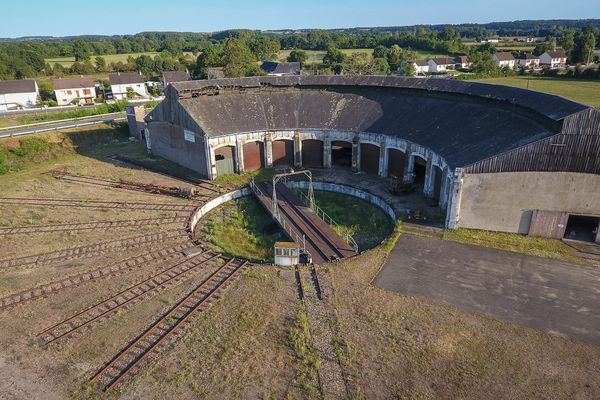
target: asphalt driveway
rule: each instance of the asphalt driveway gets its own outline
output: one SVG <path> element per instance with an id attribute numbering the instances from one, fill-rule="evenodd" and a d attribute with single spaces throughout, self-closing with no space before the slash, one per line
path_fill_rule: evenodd
<path id="1" fill-rule="evenodd" d="M 435 239 L 404 235 L 399 240 L 383 269 L 374 280 L 375 286 L 409 295 L 423 296 L 437 302 L 443 303 L 554 334 L 600 345 L 600 270 L 567 264 L 563 262 Z"/>

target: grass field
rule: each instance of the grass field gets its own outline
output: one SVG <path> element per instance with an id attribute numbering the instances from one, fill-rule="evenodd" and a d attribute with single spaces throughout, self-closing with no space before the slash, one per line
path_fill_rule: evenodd
<path id="1" fill-rule="evenodd" d="M 544 77 L 529 78 L 525 76 L 515 76 L 513 77 L 507 77 L 480 79 L 479 82 L 490 83 L 529 89 L 563 96 L 575 101 L 583 103 L 600 109 L 600 81 L 589 81 L 578 79 L 552 78 Z"/>
<path id="2" fill-rule="evenodd" d="M 116 63 L 120 61 L 121 62 L 126 63 L 129 56 L 136 58 L 142 55 L 147 55 L 153 57 L 160 53 L 158 52 L 144 52 L 140 53 L 115 54 L 109 55 L 100 55 L 105 59 L 107 64 L 114 62 Z M 57 58 L 49 58 L 44 60 L 52 66 L 53 66 L 57 63 L 62 65 L 64 67 L 70 67 L 75 61 L 75 57 L 59 57 Z M 186 51 L 185 54 L 188 58 L 192 56 L 192 53 Z M 93 64 L 96 55 L 92 55 L 91 58 Z"/>

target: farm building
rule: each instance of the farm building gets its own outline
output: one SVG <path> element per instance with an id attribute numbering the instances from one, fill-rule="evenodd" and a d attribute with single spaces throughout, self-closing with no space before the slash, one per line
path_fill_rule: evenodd
<path id="1" fill-rule="evenodd" d="M 461 81 L 387 77 L 298 76 L 294 77 L 265 77 L 179 82 L 168 86 L 165 100 L 146 117 L 147 145 L 151 152 L 187 167 L 211 179 L 223 174 L 281 166 L 316 168 L 345 167 L 354 171 L 386 177 L 393 175 L 420 185 L 422 192 L 446 210 L 446 226 L 526 233 L 542 236 L 561 237 L 581 227 L 600 223 L 600 112 L 590 107 L 556 96 L 515 88 Z"/>

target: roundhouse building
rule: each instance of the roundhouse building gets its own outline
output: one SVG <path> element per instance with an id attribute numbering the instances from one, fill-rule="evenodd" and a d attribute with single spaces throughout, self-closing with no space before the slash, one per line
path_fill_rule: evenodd
<path id="1" fill-rule="evenodd" d="M 393 175 L 422 184 L 424 194 L 435 199 L 446 212 L 446 227 L 462 227 L 521 233 L 558 238 L 582 229 L 591 233 L 600 220 L 600 112 L 589 107 L 560 97 L 521 89 L 452 80 L 387 77 L 295 76 L 208 80 L 173 83 L 167 90 L 166 99 L 146 117 L 148 151 L 187 167 L 211 179 L 223 174 L 284 165 L 314 168 L 346 165 L 354 170 L 386 177 Z"/>

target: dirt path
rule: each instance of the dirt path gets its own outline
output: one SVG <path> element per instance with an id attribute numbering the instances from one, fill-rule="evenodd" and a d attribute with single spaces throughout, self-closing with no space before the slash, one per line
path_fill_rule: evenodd
<path id="1" fill-rule="evenodd" d="M 63 399 L 68 396 L 43 378 L 35 375 L 31 372 L 23 369 L 15 363 L 8 360 L 5 356 L 0 354 L 0 400 L 32 399 L 33 400 L 42 399 L 46 400 Z"/>
<path id="2" fill-rule="evenodd" d="M 304 300 L 309 321 L 311 328 L 311 334 L 314 345 L 319 355 L 321 361 L 321 365 L 319 369 L 319 379 L 324 399 L 345 399 L 349 397 L 347 390 L 342 368 L 333 346 L 333 333 L 330 326 L 335 326 L 333 314 L 327 302 L 319 298 L 314 284 L 311 279 L 310 271 L 306 269 L 302 269 L 301 279 L 304 290 Z M 324 279 L 320 274 L 319 279 Z"/>

